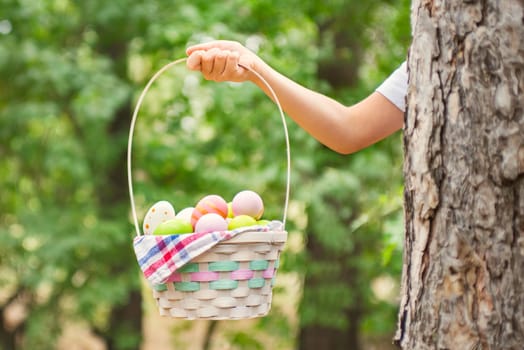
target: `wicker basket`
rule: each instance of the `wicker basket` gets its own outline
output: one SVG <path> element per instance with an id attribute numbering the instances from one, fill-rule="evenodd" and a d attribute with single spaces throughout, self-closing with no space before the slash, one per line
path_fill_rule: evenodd
<path id="1" fill-rule="evenodd" d="M 175 272 L 167 283 L 153 286 L 153 294 L 158 303 L 160 314 L 177 318 L 196 319 L 242 319 L 263 316 L 267 314 L 271 306 L 272 290 L 279 262 L 279 256 L 288 235 L 284 232 L 245 232 L 243 234 L 218 244 L 214 247 Z"/>
<path id="2" fill-rule="evenodd" d="M 184 319 L 213 319 L 217 320 L 234 319 L 246 319 L 264 316 L 269 312 L 272 300 L 272 290 L 279 265 L 279 257 L 287 239 L 285 228 L 290 186 L 290 154 L 289 139 L 284 115 L 276 94 L 263 78 L 259 76 L 271 93 L 280 113 L 286 141 L 287 167 L 287 182 L 283 217 L 282 221 L 265 228 L 257 226 L 245 229 L 229 238 L 220 241 L 182 266 L 169 272 L 169 277 L 161 283 L 150 283 L 155 298 L 161 315 Z M 134 199 L 132 180 L 131 154 L 133 134 L 138 112 L 144 97 L 152 83 L 164 72 L 171 67 L 186 60 L 179 59 L 164 66 L 151 78 L 139 98 L 133 115 L 129 134 L 127 160 L 128 182 L 132 213 L 137 238 L 144 238 L 140 230 Z"/>

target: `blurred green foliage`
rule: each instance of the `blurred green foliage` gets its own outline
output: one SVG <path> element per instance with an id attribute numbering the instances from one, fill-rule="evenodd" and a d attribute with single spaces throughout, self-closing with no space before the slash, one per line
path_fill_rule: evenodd
<path id="1" fill-rule="evenodd" d="M 5 312 L 14 304 L 22 305 L 26 318 L 0 331 L 3 348 L 53 349 L 64 325 L 73 320 L 82 320 L 113 349 L 136 349 L 141 340 L 139 323 L 124 324 L 125 309 L 140 313 L 141 303 L 132 297 L 140 292 L 140 277 L 131 247 L 133 236 L 125 172 L 125 152 L 130 118 L 136 98 L 151 75 L 165 63 L 183 56 L 187 45 L 215 38 L 240 40 L 282 72 L 301 83 L 328 94 L 350 105 L 374 89 L 404 58 L 409 40 L 409 1 L 403 0 L 357 2 L 333 1 L 199 1 L 185 2 L 154 0 L 146 1 L 3 0 L 0 16 L 0 198 L 0 311 Z M 327 150 L 289 121 L 292 152 L 292 197 L 288 228 L 290 234 L 307 243 L 309 234 L 334 256 L 332 261 L 312 261 L 307 251 L 286 250 L 282 271 L 301 276 L 329 276 L 330 272 L 348 265 L 358 278 L 352 290 L 332 279 L 323 283 L 324 288 L 305 290 L 298 326 L 277 309 L 259 323 L 258 332 L 270 331 L 273 324 L 286 325 L 288 332 L 271 332 L 291 348 L 297 346 L 298 327 L 318 324 L 338 328 L 348 327 L 343 311 L 358 302 L 363 306 L 359 329 L 366 334 L 391 334 L 395 320 L 396 302 L 378 300 L 370 283 L 379 276 L 399 277 L 401 254 L 401 142 L 398 134 L 353 156 L 339 156 Z M 229 198 L 245 187 L 261 193 L 267 206 L 265 217 L 280 218 L 283 210 L 285 177 L 285 146 L 281 122 L 274 104 L 254 86 L 246 84 L 209 83 L 180 66 L 169 71 L 153 86 L 140 113 L 133 146 L 133 173 L 139 218 L 155 200 L 171 200 L 177 210 L 193 205 L 201 196 L 215 192 Z M 336 44 L 339 33 L 358 49 L 357 80 L 350 86 L 332 86 L 318 76 L 322 60 L 357 54 Z M 262 347 L 240 330 L 228 333 L 233 346 Z M 277 288 L 276 295 L 288 292 Z"/>

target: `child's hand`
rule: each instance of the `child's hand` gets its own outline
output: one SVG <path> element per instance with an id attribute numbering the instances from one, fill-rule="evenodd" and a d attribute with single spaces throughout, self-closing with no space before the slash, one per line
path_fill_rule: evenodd
<path id="1" fill-rule="evenodd" d="M 188 69 L 201 71 L 205 79 L 219 82 L 224 81 L 242 82 L 248 80 L 253 80 L 252 73 L 240 66 L 244 66 L 256 70 L 256 64 L 259 59 L 254 53 L 237 42 L 220 40 L 196 45 L 187 48 L 186 53 L 188 55 L 187 64 Z"/>

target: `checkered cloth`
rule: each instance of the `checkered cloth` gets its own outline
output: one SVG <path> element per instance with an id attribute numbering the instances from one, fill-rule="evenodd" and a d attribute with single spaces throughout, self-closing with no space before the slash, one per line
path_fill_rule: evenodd
<path id="1" fill-rule="evenodd" d="M 219 231 L 208 233 L 198 233 L 178 235 L 142 235 L 135 238 L 133 243 L 134 249 L 138 263 L 146 279 L 153 284 L 160 284 L 165 283 L 172 274 L 178 269 L 193 259 L 204 253 L 213 247 L 219 242 L 230 239 L 243 232 L 250 231 L 256 231 L 260 232 L 273 230 L 282 229 L 282 224 L 277 221 L 273 221 L 269 225 L 263 226 L 251 226 L 229 231 Z"/>

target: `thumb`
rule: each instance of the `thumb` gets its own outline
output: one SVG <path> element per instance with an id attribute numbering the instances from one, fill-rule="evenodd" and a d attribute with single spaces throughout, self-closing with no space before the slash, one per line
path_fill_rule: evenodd
<path id="1" fill-rule="evenodd" d="M 201 62 L 204 51 L 196 51 L 192 53 L 191 53 L 188 58 L 186 62 L 186 65 L 188 69 L 193 70 L 200 70 L 201 68 Z"/>

